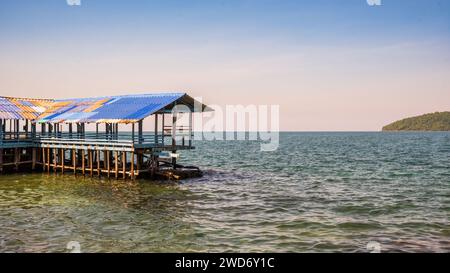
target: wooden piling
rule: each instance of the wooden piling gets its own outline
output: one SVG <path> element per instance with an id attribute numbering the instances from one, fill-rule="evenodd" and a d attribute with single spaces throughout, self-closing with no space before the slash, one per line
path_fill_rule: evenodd
<path id="1" fill-rule="evenodd" d="M 18 171 L 20 158 L 19 148 L 15 148 L 14 151 L 14 157 L 15 171 Z"/>
<path id="2" fill-rule="evenodd" d="M 136 158 L 137 156 L 136 162 L 137 168 L 136 168 L 139 173 L 140 168 L 141 170 L 141 165 L 142 155 L 139 150 L 138 152 L 137 150 Z"/>
<path id="3" fill-rule="evenodd" d="M 82 161 L 82 175 L 85 176 L 85 151 L 83 148 L 81 151 L 82 157 L 81 155 Z"/>
<path id="4" fill-rule="evenodd" d="M 72 149 L 72 159 L 73 167 L 74 175 L 76 175 L 77 169 L 76 151 L 75 149 Z"/>
<path id="5" fill-rule="evenodd" d="M 123 173 L 123 179 L 126 179 L 126 158 L 127 160 L 126 152 L 122 152 Z"/>
<path id="6" fill-rule="evenodd" d="M 131 166 L 130 170 L 131 178 L 133 181 L 135 177 L 134 172 L 134 152 L 132 152 L 131 155 Z"/>
<path id="7" fill-rule="evenodd" d="M 42 148 L 42 167 L 44 172 L 45 172 L 46 164 L 46 157 L 45 148 Z"/>
<path id="8" fill-rule="evenodd" d="M 88 150 L 89 163 L 90 173 L 91 178 L 93 175 L 93 157 L 92 150 Z"/>
<path id="9" fill-rule="evenodd" d="M 65 151 L 64 149 L 60 149 L 60 153 L 61 169 L 61 173 L 64 174 L 65 160 Z"/>
<path id="10" fill-rule="evenodd" d="M 53 167 L 54 169 L 54 173 L 56 173 L 57 169 L 57 162 L 58 158 L 57 156 L 58 152 L 57 149 L 53 149 L 54 157 L 53 155 L 54 159 L 54 163 Z"/>
<path id="11" fill-rule="evenodd" d="M 50 166 L 51 162 L 50 164 L 51 160 L 50 153 L 50 148 L 47 148 L 47 163 L 48 161 L 47 166 L 47 171 L 49 175 L 50 172 Z"/>
<path id="12" fill-rule="evenodd" d="M 105 149 L 103 152 L 103 171 L 106 170 L 107 170 L 107 152 Z"/>
<path id="13" fill-rule="evenodd" d="M 96 150 L 97 164 L 97 176 L 101 177 L 100 176 L 101 172 L 100 163 L 100 151 L 98 150 Z"/>
<path id="14" fill-rule="evenodd" d="M 115 161 L 115 178 L 118 179 L 119 172 L 118 165 L 118 151 L 114 151 Z"/>
<path id="15" fill-rule="evenodd" d="M 108 149 L 106 152 L 106 156 L 107 172 L 107 177 L 110 178 L 110 170 L 111 172 L 110 165 L 110 152 Z"/>
<path id="16" fill-rule="evenodd" d="M 37 148 L 32 148 L 32 170 L 34 171 L 36 167 L 37 150 Z"/>

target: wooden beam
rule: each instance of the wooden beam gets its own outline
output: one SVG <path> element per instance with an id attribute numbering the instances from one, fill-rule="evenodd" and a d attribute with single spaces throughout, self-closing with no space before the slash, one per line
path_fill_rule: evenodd
<path id="1" fill-rule="evenodd" d="M 154 131 L 155 137 L 154 135 L 155 141 L 154 139 L 155 144 L 158 144 L 158 114 L 155 114 L 155 127 Z"/>
<path id="2" fill-rule="evenodd" d="M 83 149 L 82 148 L 81 153 L 82 157 L 81 155 L 82 162 L 81 160 L 82 168 L 82 175 L 85 176 L 85 150 Z"/>
<path id="3" fill-rule="evenodd" d="M 138 133 L 139 143 L 143 142 L 144 141 L 143 136 L 143 120 L 139 120 L 141 121 L 138 121 Z"/>
<path id="4" fill-rule="evenodd" d="M 123 172 L 123 179 L 126 179 L 126 158 L 127 160 L 126 152 L 122 152 L 122 156 Z"/>
<path id="5" fill-rule="evenodd" d="M 19 137 L 19 130 L 20 132 L 19 123 L 21 121 L 17 120 L 15 122 L 15 126 L 16 138 L 18 141 Z"/>
<path id="6" fill-rule="evenodd" d="M 107 177 L 110 178 L 110 151 L 108 150 L 106 151 L 105 152 L 106 157 L 105 155 L 105 157 L 107 172 Z"/>
<path id="7" fill-rule="evenodd" d="M 139 171 L 141 169 L 141 165 L 142 155 L 140 151 L 137 151 L 136 158 L 137 156 L 136 163 L 137 167 L 137 171 Z"/>
<path id="8" fill-rule="evenodd" d="M 32 148 L 32 170 L 34 171 L 36 167 L 36 162 L 37 152 L 37 148 Z"/>
<path id="9" fill-rule="evenodd" d="M 18 171 L 19 163 L 20 159 L 20 155 L 19 148 L 15 148 L 14 151 L 14 158 L 15 170 Z"/>
<path id="10" fill-rule="evenodd" d="M 101 173 L 100 164 L 100 151 L 98 150 L 96 150 L 97 162 L 97 174 L 99 177 Z"/>
<path id="11" fill-rule="evenodd" d="M 42 165 L 43 171 L 45 171 L 46 157 L 45 152 L 45 148 L 42 148 Z"/>
<path id="12" fill-rule="evenodd" d="M 176 129 L 177 117 L 177 113 L 175 112 L 173 112 L 172 117 L 172 146 L 175 146 L 176 144 Z"/>
<path id="13" fill-rule="evenodd" d="M 164 129 L 165 131 L 165 115 L 166 114 L 162 113 L 162 144 L 164 147 L 165 140 L 164 140 L 165 133 Z"/>
<path id="14" fill-rule="evenodd" d="M 64 174 L 65 158 L 65 151 L 64 149 L 60 149 L 60 153 L 61 157 L 60 155 L 61 165 L 61 173 Z"/>
<path id="15" fill-rule="evenodd" d="M 50 171 L 50 167 L 51 161 L 50 152 L 50 148 L 47 148 L 47 171 L 49 175 Z"/>
<path id="16" fill-rule="evenodd" d="M 72 161 L 73 165 L 74 175 L 76 175 L 77 162 L 76 157 L 76 150 L 74 149 L 72 149 Z"/>
<path id="17" fill-rule="evenodd" d="M 193 115 L 192 111 L 190 112 L 189 113 L 189 147 L 192 147 L 193 129 Z"/>
<path id="18" fill-rule="evenodd" d="M 54 167 L 53 165 L 55 174 L 57 170 L 57 158 L 58 160 L 57 155 L 58 154 L 57 149 L 53 149 L 54 157 Z"/>
<path id="19" fill-rule="evenodd" d="M 135 155 L 134 152 L 131 152 L 131 167 L 130 171 L 131 175 L 131 179 L 134 179 L 135 178 L 134 173 L 134 160 L 135 156 L 133 155 Z"/>
<path id="20" fill-rule="evenodd" d="M 93 174 L 93 159 L 92 150 L 88 150 L 89 157 L 89 161 L 90 175 L 92 178 Z"/>
<path id="21" fill-rule="evenodd" d="M 118 179 L 118 172 L 119 174 L 118 165 L 118 151 L 114 151 L 115 161 L 115 178 Z"/>

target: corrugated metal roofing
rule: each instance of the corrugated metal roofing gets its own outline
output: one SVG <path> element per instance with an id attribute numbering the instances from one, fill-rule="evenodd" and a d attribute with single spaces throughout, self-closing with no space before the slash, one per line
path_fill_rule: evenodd
<path id="1" fill-rule="evenodd" d="M 35 121 L 39 123 L 73 123 L 77 122 L 84 123 L 131 123 L 136 122 L 164 109 L 168 106 L 175 102 L 188 105 L 192 108 L 195 102 L 193 98 L 183 93 L 160 93 L 158 94 L 128 95 L 122 96 L 113 96 L 93 98 L 83 98 L 56 100 L 40 100 L 26 99 L 6 98 L 0 97 L 0 118 L 5 119 L 27 119 Z M 207 111 L 211 110 L 202 104 L 202 111 Z"/>
<path id="2" fill-rule="evenodd" d="M 46 111 L 38 118 L 38 123 L 72 123 L 76 122 L 89 123 L 102 123 L 106 122 L 113 123 L 129 123 L 136 122 L 162 109 L 185 96 L 185 93 L 163 93 L 159 94 L 132 95 L 122 96 L 116 96 L 93 98 L 58 100 Z"/>
<path id="3" fill-rule="evenodd" d="M 34 120 L 46 110 L 53 102 L 52 100 L 34 99 L 17 98 L 5 97 L 0 97 L 0 119 L 21 119 Z"/>

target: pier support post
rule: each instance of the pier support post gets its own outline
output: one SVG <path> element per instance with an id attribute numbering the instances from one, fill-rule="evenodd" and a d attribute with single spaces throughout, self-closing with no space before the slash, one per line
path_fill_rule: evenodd
<path id="1" fill-rule="evenodd" d="M 51 161 L 50 148 L 47 148 L 47 171 L 49 175 L 50 172 L 50 167 Z"/>
<path id="2" fill-rule="evenodd" d="M 165 144 L 165 115 L 166 114 L 162 113 L 162 123 L 161 121 L 162 125 L 162 146 L 166 145 Z"/>
<path id="3" fill-rule="evenodd" d="M 131 154 L 131 166 L 130 170 L 131 178 L 133 181 L 135 177 L 134 171 L 135 155 L 133 151 Z"/>
<path id="4" fill-rule="evenodd" d="M 18 171 L 19 167 L 20 155 L 19 148 L 15 148 L 14 151 L 14 159 L 15 167 L 15 171 Z"/>
<path id="5" fill-rule="evenodd" d="M 83 148 L 81 151 L 81 160 L 82 158 L 81 163 L 82 161 L 81 165 L 82 163 L 82 175 L 85 176 L 85 151 Z"/>
<path id="6" fill-rule="evenodd" d="M 114 151 L 115 161 L 115 179 L 118 179 L 119 170 L 118 169 L 118 152 L 116 151 Z"/>
<path id="7" fill-rule="evenodd" d="M 93 175 L 93 157 L 92 150 L 88 150 L 89 163 L 90 173 L 91 178 Z"/>
<path id="8" fill-rule="evenodd" d="M 73 124 L 71 123 L 69 123 L 69 138 L 72 138 L 73 128 Z"/>
<path id="9" fill-rule="evenodd" d="M 64 149 L 60 149 L 60 153 L 61 169 L 61 173 L 64 174 L 65 162 L 65 151 Z"/>
<path id="10" fill-rule="evenodd" d="M 37 148 L 32 148 L 32 170 L 34 171 L 36 167 L 37 150 Z"/>
<path id="11" fill-rule="evenodd" d="M 154 128 L 155 133 L 154 140 L 155 144 L 158 144 L 158 114 L 155 114 L 155 130 Z"/>
<path id="12" fill-rule="evenodd" d="M 106 167 L 107 169 L 107 177 L 110 178 L 110 151 L 108 150 L 106 151 L 105 152 Z"/>
<path id="13" fill-rule="evenodd" d="M 190 112 L 189 113 L 189 146 L 191 149 L 192 145 L 193 131 L 193 115 L 192 111 Z"/>
<path id="14" fill-rule="evenodd" d="M 140 171 L 143 164 L 143 159 L 142 152 L 139 150 L 138 150 L 136 156 L 137 158 L 136 162 L 137 166 L 137 170 L 139 173 L 139 169 Z"/>
<path id="15" fill-rule="evenodd" d="M 45 173 L 46 162 L 46 159 L 45 148 L 42 148 L 42 168 Z"/>
<path id="16" fill-rule="evenodd" d="M 58 154 L 58 150 L 57 149 L 53 149 L 53 153 L 54 153 L 53 157 L 54 159 L 53 163 L 54 173 L 56 173 L 57 169 Z"/>
<path id="17" fill-rule="evenodd" d="M 143 120 L 140 120 L 138 123 L 138 135 L 139 141 L 138 139 L 139 143 L 140 143 L 144 142 L 143 133 Z"/>
<path id="18" fill-rule="evenodd" d="M 84 148 L 83 150 L 79 151 L 81 150 L 78 150 L 78 155 L 77 153 L 78 158 L 78 162 L 82 162 L 80 161 L 84 160 Z M 81 130 L 81 128 L 77 123 L 77 136 L 79 139 L 81 132 L 80 134 Z"/>
<path id="19" fill-rule="evenodd" d="M 152 155 L 150 157 L 150 174 L 152 178 L 155 176 L 156 172 L 155 163 L 156 157 Z"/>
<path id="20" fill-rule="evenodd" d="M 101 174 L 100 161 L 100 150 L 96 150 L 97 164 L 97 176 L 99 176 L 99 178 Z"/>
<path id="21" fill-rule="evenodd" d="M 171 161 L 173 166 L 174 171 L 177 167 L 176 168 L 177 162 L 177 161 L 176 157 L 172 157 Z M 178 151 L 174 150 L 171 152 L 175 154 L 175 153 Z"/>
<path id="22" fill-rule="evenodd" d="M 175 111 L 172 115 L 172 146 L 176 146 L 176 131 L 177 127 L 176 129 L 177 118 L 177 114 Z"/>
<path id="23" fill-rule="evenodd" d="M 76 151 L 78 150 L 72 149 L 72 159 L 73 167 L 74 175 L 76 175 L 77 169 Z"/>
<path id="24" fill-rule="evenodd" d="M 122 152 L 122 156 L 123 172 L 123 179 L 126 179 L 126 165 L 127 161 L 126 163 L 127 159 L 126 152 Z"/>

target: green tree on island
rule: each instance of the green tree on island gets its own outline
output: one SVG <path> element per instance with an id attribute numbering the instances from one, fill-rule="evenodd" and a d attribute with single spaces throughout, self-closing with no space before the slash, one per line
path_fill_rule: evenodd
<path id="1" fill-rule="evenodd" d="M 413 117 L 408 118 L 397 121 L 383 127 L 382 130 L 385 131 L 450 131 L 450 112 L 436 112 L 434 113 L 424 114 L 424 115 Z"/>

